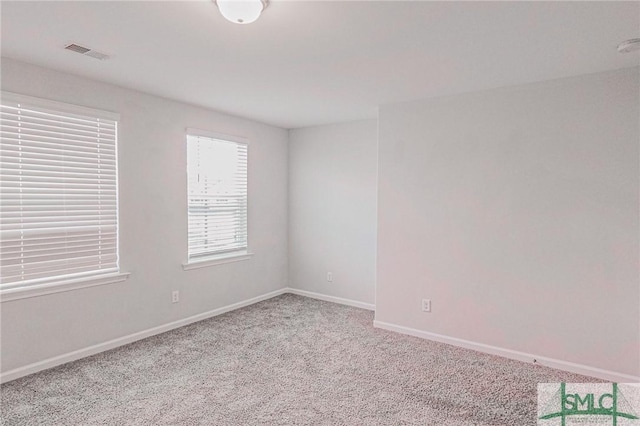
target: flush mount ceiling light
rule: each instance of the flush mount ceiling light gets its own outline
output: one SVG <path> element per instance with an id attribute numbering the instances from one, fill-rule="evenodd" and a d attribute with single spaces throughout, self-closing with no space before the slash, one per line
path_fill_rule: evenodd
<path id="1" fill-rule="evenodd" d="M 257 20 L 263 11 L 269 5 L 268 0 L 214 0 L 223 16 L 224 17 L 231 22 L 239 24 L 248 24 Z"/>
<path id="2" fill-rule="evenodd" d="M 627 53 L 635 51 L 640 50 L 640 38 L 636 38 L 628 40 L 627 40 L 619 44 L 617 48 L 618 52 L 623 53 Z"/>

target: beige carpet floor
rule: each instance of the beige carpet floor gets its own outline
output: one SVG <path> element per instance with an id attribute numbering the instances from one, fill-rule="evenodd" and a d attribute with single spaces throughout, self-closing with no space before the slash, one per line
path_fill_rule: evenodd
<path id="1" fill-rule="evenodd" d="M 581 382 L 593 379 L 372 328 L 372 312 L 288 294 L 2 385 L 1 418 L 2 425 L 433 425 L 444 426 L 499 425 L 520 426 L 536 424 L 536 387 L 539 382 Z"/>

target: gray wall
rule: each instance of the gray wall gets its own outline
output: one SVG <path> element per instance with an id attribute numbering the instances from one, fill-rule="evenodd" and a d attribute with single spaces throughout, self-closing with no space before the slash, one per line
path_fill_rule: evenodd
<path id="1" fill-rule="evenodd" d="M 289 278 L 291 287 L 370 304 L 374 304 L 375 282 L 377 133 L 377 120 L 355 122 L 290 130 L 289 176 Z M 326 280 L 328 271 L 333 272 L 333 283 Z"/>
<path id="2" fill-rule="evenodd" d="M 639 73 L 636 68 L 450 97 L 381 107 L 379 115 L 379 167 L 376 320 L 425 331 L 637 376 L 640 372 L 638 246 Z M 420 299 L 432 298 L 432 313 L 421 313 Z"/>
<path id="3" fill-rule="evenodd" d="M 9 91 L 119 113 L 119 186 L 121 271 L 132 273 L 126 282 L 1 303 L 2 356 L 2 372 L 221 307 L 286 287 L 287 283 L 287 131 L 277 128 L 74 76 L 2 58 L 2 90 Z M 187 126 L 249 138 L 249 247 L 255 254 L 250 260 L 183 272 L 181 265 L 187 259 L 186 158 L 185 130 Z M 181 302 L 171 304 L 171 290 L 180 290 Z"/>

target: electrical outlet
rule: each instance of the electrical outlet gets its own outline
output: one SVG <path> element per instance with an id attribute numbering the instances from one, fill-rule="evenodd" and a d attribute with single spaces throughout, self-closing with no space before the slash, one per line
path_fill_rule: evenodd
<path id="1" fill-rule="evenodd" d="M 422 311 L 425 312 L 431 312 L 431 300 L 429 299 L 422 299 Z"/>
<path id="2" fill-rule="evenodd" d="M 172 303 L 178 303 L 179 301 L 179 290 L 178 292 L 177 290 L 172 292 Z"/>
<path id="3" fill-rule="evenodd" d="M 332 272 L 327 272 L 327 281 L 329 282 L 333 282 L 333 276 Z"/>

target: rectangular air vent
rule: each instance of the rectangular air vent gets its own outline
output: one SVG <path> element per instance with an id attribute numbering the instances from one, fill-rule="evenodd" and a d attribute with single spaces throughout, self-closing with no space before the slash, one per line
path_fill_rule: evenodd
<path id="1" fill-rule="evenodd" d="M 81 46 L 74 44 L 70 44 L 66 46 L 65 49 L 70 50 L 77 53 L 84 54 L 90 51 L 91 51 L 91 49 Z"/>
<path id="2" fill-rule="evenodd" d="M 71 44 L 65 46 L 65 49 L 87 56 L 97 59 L 101 60 L 105 60 L 109 58 L 109 55 L 94 50 L 77 44 Z"/>

